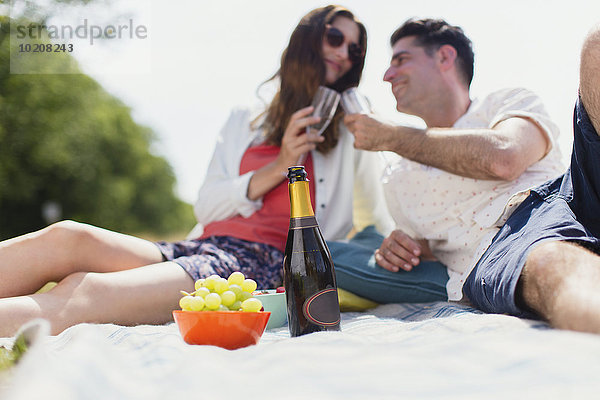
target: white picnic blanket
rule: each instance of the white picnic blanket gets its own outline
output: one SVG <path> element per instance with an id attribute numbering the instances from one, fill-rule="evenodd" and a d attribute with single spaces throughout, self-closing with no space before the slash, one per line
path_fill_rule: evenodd
<path id="1" fill-rule="evenodd" d="M 191 346 L 183 342 L 175 325 L 125 327 L 114 325 L 83 324 L 75 326 L 56 336 L 46 336 L 37 341 L 12 372 L 8 385 L 1 391 L 2 398 L 18 400 L 45 399 L 179 399 L 442 399 L 600 399 L 600 336 L 549 329 L 544 323 L 500 315 L 487 315 L 463 305 L 441 302 L 415 305 L 405 304 L 383 305 L 367 312 L 342 314 L 342 331 L 317 333 L 291 339 L 286 327 L 265 332 L 258 345 L 232 351 L 210 346 Z"/>

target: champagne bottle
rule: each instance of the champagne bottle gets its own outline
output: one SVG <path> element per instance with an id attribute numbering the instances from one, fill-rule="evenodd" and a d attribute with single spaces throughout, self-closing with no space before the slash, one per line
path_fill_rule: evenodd
<path id="1" fill-rule="evenodd" d="M 307 175 L 303 166 L 288 167 L 289 189 L 291 212 L 290 222 L 283 263 L 284 283 L 286 294 L 288 319 L 290 334 L 294 337 L 318 331 L 332 330 L 340 331 L 340 312 L 333 264 L 329 250 L 318 226 L 311 203 Z"/>

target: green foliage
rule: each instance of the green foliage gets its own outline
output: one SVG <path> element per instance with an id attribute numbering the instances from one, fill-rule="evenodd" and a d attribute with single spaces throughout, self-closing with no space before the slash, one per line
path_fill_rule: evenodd
<path id="1" fill-rule="evenodd" d="M 114 230 L 131 233 L 145 232 L 157 236 L 188 231 L 194 224 L 191 206 L 178 199 L 173 192 L 175 178 L 172 169 L 164 159 L 151 153 L 150 148 L 154 138 L 152 131 L 135 123 L 131 117 L 131 110 L 106 92 L 91 78 L 83 74 L 10 74 L 10 47 L 8 18 L 0 17 L 0 239 L 10 237 L 46 226 L 41 211 L 42 205 L 50 200 L 61 205 L 64 218 L 90 223 Z M 57 53 L 44 59 L 44 67 L 51 71 L 62 71 L 78 67 L 70 55 Z"/>

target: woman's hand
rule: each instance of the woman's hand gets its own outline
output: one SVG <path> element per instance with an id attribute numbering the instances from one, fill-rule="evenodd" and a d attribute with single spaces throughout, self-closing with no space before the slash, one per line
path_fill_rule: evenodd
<path id="1" fill-rule="evenodd" d="M 307 152 L 316 148 L 317 143 L 321 142 L 325 139 L 317 134 L 306 134 L 306 127 L 318 122 L 321 118 L 309 116 L 313 111 L 313 106 L 300 109 L 292 115 L 283 136 L 280 151 L 276 159 L 272 162 L 257 170 L 250 180 L 247 191 L 247 198 L 253 201 L 258 199 L 274 188 L 285 179 L 288 167 L 298 164 L 301 157 Z"/>
<path id="2" fill-rule="evenodd" d="M 417 241 L 413 239 L 401 230 L 394 230 L 382 243 L 379 249 L 375 251 L 375 261 L 383 268 L 393 272 L 397 272 L 401 269 L 408 271 L 412 270 L 412 268 L 420 263 L 422 259 L 432 260 L 435 259 L 426 241 L 422 240 Z"/>
<path id="3" fill-rule="evenodd" d="M 310 106 L 296 111 L 291 117 L 287 127 L 282 138 L 281 149 L 276 163 L 281 167 L 283 173 L 287 172 L 289 166 L 297 165 L 302 155 L 316 148 L 317 144 L 324 141 L 324 137 L 313 133 L 306 133 L 306 128 L 320 121 L 320 117 L 313 117 L 309 115 L 314 111 L 314 107 Z"/>

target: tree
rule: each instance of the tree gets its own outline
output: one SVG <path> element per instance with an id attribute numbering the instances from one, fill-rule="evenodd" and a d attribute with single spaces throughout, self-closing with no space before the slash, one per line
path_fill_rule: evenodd
<path id="1" fill-rule="evenodd" d="M 11 51 L 9 36 L 17 23 L 28 24 L 28 21 L 12 21 L 7 17 L 0 18 L 0 239 L 41 228 L 47 224 L 42 215 L 42 208 L 47 204 L 58 204 L 62 209 L 62 217 L 77 220 L 128 233 L 149 233 L 153 235 L 162 235 L 190 230 L 194 222 L 190 205 L 183 202 L 174 195 L 175 176 L 165 159 L 152 153 L 150 149 L 155 138 L 152 130 L 134 123 L 129 108 L 102 89 L 98 83 L 78 70 L 75 60 L 67 53 L 54 54 L 44 59 L 47 74 L 10 74 Z M 51 71 L 63 71 L 68 68 L 77 73 L 52 75 Z"/>

